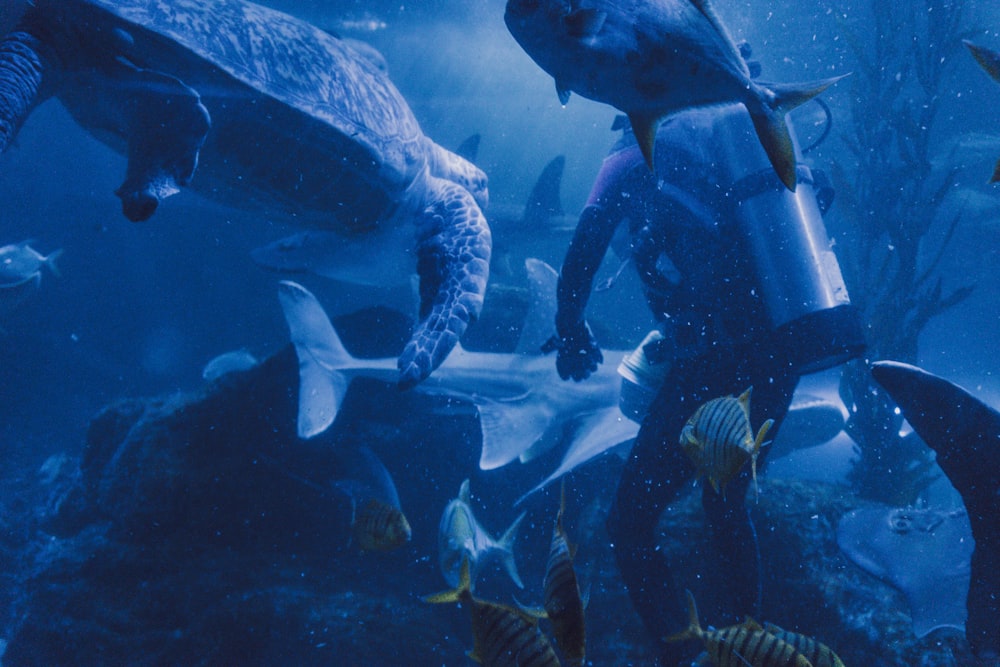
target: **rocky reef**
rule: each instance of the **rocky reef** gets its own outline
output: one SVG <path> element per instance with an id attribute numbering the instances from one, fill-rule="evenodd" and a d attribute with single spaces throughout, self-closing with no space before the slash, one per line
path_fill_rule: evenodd
<path id="1" fill-rule="evenodd" d="M 93 420 L 81 456 L 53 460 L 40 475 L 19 477 L 20 501 L 6 500 L 0 554 L 4 565 L 6 665 L 272 665 L 276 664 L 463 665 L 472 642 L 466 609 L 423 604 L 419 597 L 445 586 L 437 570 L 436 535 L 439 514 L 465 477 L 471 477 L 476 502 L 496 509 L 489 526 L 507 525 L 516 513 L 512 502 L 542 476 L 531 464 L 488 473 L 476 472 L 479 449 L 473 409 L 371 381 L 356 380 L 331 432 L 308 443 L 295 438 L 298 363 L 290 346 L 251 370 L 228 374 L 192 393 L 112 403 Z M 766 569 L 763 619 L 819 638 L 835 648 L 847 665 L 870 667 L 972 665 L 960 636 L 936 635 L 915 641 L 901 595 L 849 563 L 835 544 L 837 518 L 861 503 L 840 487 L 765 479 L 754 511 Z M 588 588 L 588 662 L 595 665 L 653 665 L 647 642 L 618 577 L 603 522 L 621 462 L 607 456 L 570 476 L 566 528 L 578 545 L 577 566 L 583 586 Z M 391 553 L 364 553 L 350 542 L 350 500 L 332 483 L 344 473 L 337 451 L 360 444 L 372 448 L 391 471 L 413 530 L 413 542 Z M 695 493 L 666 511 L 660 524 L 664 548 L 672 553 L 696 597 L 716 573 L 699 572 L 700 556 L 709 547 Z M 528 605 L 538 598 L 558 492 L 550 490 L 527 502 L 529 518 L 518 541 L 517 559 L 528 589 L 517 596 Z M 478 594 L 494 595 L 486 581 Z M 510 603 L 510 590 L 495 597 Z"/>

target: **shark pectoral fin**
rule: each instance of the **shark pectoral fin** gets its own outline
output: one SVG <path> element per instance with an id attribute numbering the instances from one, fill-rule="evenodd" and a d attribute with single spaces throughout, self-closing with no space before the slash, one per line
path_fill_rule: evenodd
<path id="1" fill-rule="evenodd" d="M 131 221 L 144 221 L 153 214 L 161 200 L 175 193 L 190 181 L 197 165 L 199 152 L 204 142 L 211 124 L 210 117 L 197 92 L 175 77 L 159 72 L 139 68 L 119 58 L 120 70 L 126 89 L 132 94 L 127 103 L 128 141 L 126 179 L 116 192 L 122 202 L 123 213 Z"/>
<path id="2" fill-rule="evenodd" d="M 601 10 L 588 8 L 583 8 L 572 11 L 562 19 L 567 29 L 567 33 L 572 37 L 580 39 L 590 38 L 598 34 L 605 24 L 607 17 L 607 12 Z"/>
<path id="3" fill-rule="evenodd" d="M 572 440 L 558 468 L 545 479 L 518 499 L 514 505 L 520 504 L 527 498 L 578 467 L 608 451 L 629 450 L 638 431 L 639 425 L 624 417 L 619 409 L 615 407 L 597 411 L 588 416 L 576 429 Z"/>
<path id="4" fill-rule="evenodd" d="M 541 398 L 530 394 L 516 403 L 475 400 L 480 416 L 480 425 L 482 432 L 482 450 L 480 462 L 480 470 L 491 470 L 507 464 L 516 459 L 545 435 L 554 416 L 548 406 L 544 405 Z"/>
<path id="5" fill-rule="evenodd" d="M 654 170 L 654 158 L 656 134 L 659 123 L 660 117 L 658 116 L 635 113 L 630 113 L 629 118 L 635 136 L 641 152 L 650 170 Z"/>

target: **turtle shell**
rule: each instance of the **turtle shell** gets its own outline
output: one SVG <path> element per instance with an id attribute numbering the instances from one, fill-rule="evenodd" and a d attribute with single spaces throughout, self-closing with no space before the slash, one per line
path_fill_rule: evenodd
<path id="1" fill-rule="evenodd" d="M 83 25 L 108 32 L 108 43 L 113 29 L 121 27 L 130 37 L 121 54 L 143 67 L 173 69 L 172 62 L 202 60 L 205 68 L 218 70 L 260 94 L 327 125 L 368 158 L 363 168 L 376 167 L 380 178 L 405 188 L 425 163 L 422 132 L 407 103 L 386 75 L 340 39 L 292 16 L 242 0 L 42 0 L 49 10 L 68 12 L 78 28 Z M 294 127 L 284 129 L 294 136 Z"/>

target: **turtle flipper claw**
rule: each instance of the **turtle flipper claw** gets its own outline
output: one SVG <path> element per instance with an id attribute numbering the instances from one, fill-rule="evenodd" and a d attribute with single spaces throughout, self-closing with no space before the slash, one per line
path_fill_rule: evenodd
<path id="1" fill-rule="evenodd" d="M 481 310 L 488 278 L 491 249 L 491 233 L 485 218 L 474 198 L 465 188 L 444 179 L 428 176 L 429 205 L 418 219 L 417 268 L 420 280 L 420 321 L 399 359 L 400 385 L 405 388 L 419 383 L 441 364 L 461 338 L 469 323 L 477 318 Z"/>

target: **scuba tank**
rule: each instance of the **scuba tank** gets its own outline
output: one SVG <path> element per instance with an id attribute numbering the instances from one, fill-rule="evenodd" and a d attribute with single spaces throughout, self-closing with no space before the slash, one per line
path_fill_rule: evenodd
<path id="1" fill-rule="evenodd" d="M 728 208 L 721 218 L 753 274 L 778 349 L 784 350 L 793 369 L 803 374 L 830 368 L 860 354 L 865 345 L 859 314 L 852 305 L 837 260 L 826 232 L 816 195 L 816 181 L 809 167 L 803 163 L 793 128 L 788 127 L 795 145 L 797 186 L 793 193 L 781 184 L 760 144 L 748 113 L 742 105 L 730 105 L 719 109 L 707 150 L 719 157 L 715 167 L 728 172 L 720 178 L 728 187 L 726 194 Z"/>

